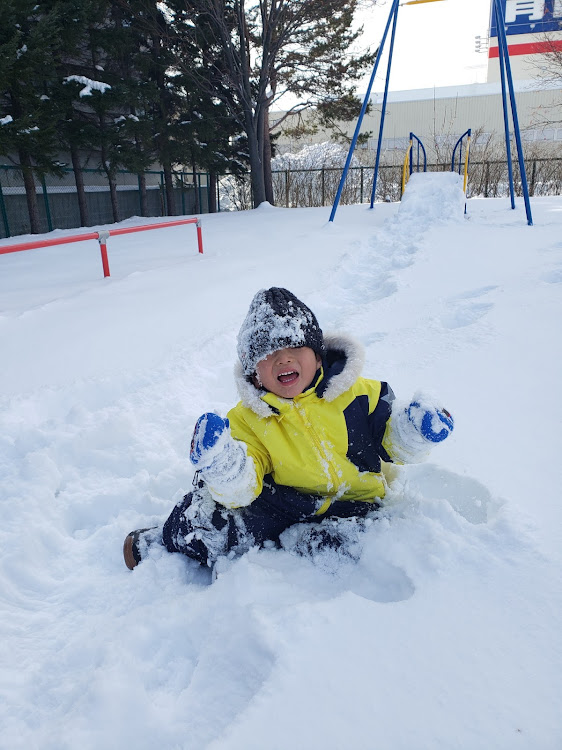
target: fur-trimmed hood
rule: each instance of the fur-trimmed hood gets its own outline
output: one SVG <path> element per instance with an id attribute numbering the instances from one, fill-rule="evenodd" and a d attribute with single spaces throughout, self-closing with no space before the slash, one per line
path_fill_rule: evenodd
<path id="1" fill-rule="evenodd" d="M 359 341 L 345 334 L 337 334 L 324 336 L 325 353 L 322 359 L 323 378 L 316 388 L 317 395 L 327 401 L 332 401 L 351 387 L 361 374 L 364 362 L 364 350 Z M 236 362 L 234 374 L 238 392 L 243 405 L 250 409 L 260 417 L 270 417 L 276 413 L 275 409 L 265 402 L 262 397 L 268 392 L 257 388 L 247 378 L 240 362 Z"/>

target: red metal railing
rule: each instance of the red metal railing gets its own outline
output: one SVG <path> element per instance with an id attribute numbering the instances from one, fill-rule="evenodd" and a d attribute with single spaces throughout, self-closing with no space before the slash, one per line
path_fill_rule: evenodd
<path id="1" fill-rule="evenodd" d="M 110 236 L 114 236 L 155 229 L 196 223 L 198 247 L 199 254 L 203 254 L 202 234 L 200 220 L 195 218 L 156 223 L 145 225 L 110 229 L 50 239 L 18 243 L 0 246 L 0 254 L 4 254 L 28 250 L 95 239 L 99 241 L 104 277 L 110 276 L 107 249 L 107 240 Z"/>

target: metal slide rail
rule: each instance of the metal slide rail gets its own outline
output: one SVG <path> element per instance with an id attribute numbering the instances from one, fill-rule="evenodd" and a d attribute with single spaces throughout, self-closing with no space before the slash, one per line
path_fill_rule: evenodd
<path id="1" fill-rule="evenodd" d="M 417 146 L 416 151 L 416 162 L 415 171 L 420 172 L 420 153 L 423 153 L 423 172 L 427 172 L 427 157 L 425 148 L 422 142 L 414 133 L 410 132 L 409 145 L 403 162 L 401 195 L 403 195 L 406 185 L 410 176 L 414 170 L 414 140 Z"/>
<path id="2" fill-rule="evenodd" d="M 198 253 L 203 254 L 202 232 L 199 218 L 186 219 L 155 223 L 147 225 L 128 227 L 97 231 L 44 240 L 40 240 L 4 245 L 0 245 L 0 255 L 27 250 L 85 241 L 95 239 L 99 241 L 104 278 L 110 276 L 107 248 L 107 241 L 109 237 L 149 230 L 169 227 L 190 224 L 196 224 L 198 247 Z"/>

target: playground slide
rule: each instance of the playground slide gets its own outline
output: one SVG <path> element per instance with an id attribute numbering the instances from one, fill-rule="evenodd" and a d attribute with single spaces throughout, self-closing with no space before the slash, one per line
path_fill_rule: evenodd
<path id="1" fill-rule="evenodd" d="M 465 207 L 465 196 L 463 190 L 463 177 L 455 172 L 419 172 L 411 175 L 406 185 L 399 209 L 399 215 L 403 220 L 412 215 L 424 215 L 430 222 L 442 220 L 448 220 L 455 217 L 462 218 Z"/>

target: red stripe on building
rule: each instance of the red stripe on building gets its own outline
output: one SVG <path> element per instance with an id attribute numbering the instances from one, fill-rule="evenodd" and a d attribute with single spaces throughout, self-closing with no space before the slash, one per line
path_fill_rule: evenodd
<path id="1" fill-rule="evenodd" d="M 535 54 L 540 53 L 544 54 L 545 53 L 557 51 L 562 51 L 562 40 L 554 40 L 549 42 L 539 42 L 520 44 L 508 45 L 509 53 L 510 56 Z M 499 47 L 490 47 L 489 52 L 489 58 L 499 58 Z"/>

